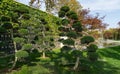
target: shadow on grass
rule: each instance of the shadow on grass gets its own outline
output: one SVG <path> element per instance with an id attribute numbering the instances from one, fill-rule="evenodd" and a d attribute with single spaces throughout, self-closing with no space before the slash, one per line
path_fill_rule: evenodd
<path id="1" fill-rule="evenodd" d="M 120 46 L 116 46 L 118 47 L 113 47 L 102 49 L 100 49 L 99 54 L 105 57 L 112 58 L 118 60 L 120 60 Z M 102 51 L 101 52 L 101 50 L 102 50 Z"/>

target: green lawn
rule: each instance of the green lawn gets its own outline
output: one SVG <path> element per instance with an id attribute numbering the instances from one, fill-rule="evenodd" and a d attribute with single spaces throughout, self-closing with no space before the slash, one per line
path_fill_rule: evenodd
<path id="1" fill-rule="evenodd" d="M 99 59 L 105 63 L 101 64 L 101 66 L 103 70 L 103 72 L 101 73 L 105 74 L 109 74 L 107 73 L 112 74 L 120 74 L 120 46 L 116 46 L 116 47 L 105 48 L 101 49 L 98 50 L 98 53 L 100 57 L 101 58 Z"/>
<path id="2" fill-rule="evenodd" d="M 91 69 L 87 71 L 84 71 L 80 72 L 82 71 L 77 72 L 69 71 L 65 70 L 67 71 L 63 70 L 62 73 L 63 74 L 89 74 L 87 73 L 92 74 L 120 74 L 120 46 L 115 46 L 117 47 L 113 47 L 100 49 L 96 52 L 99 54 L 99 58 L 97 62 L 91 62 L 88 64 L 92 67 Z M 36 61 L 32 60 L 35 61 L 32 63 L 37 65 L 33 65 L 29 66 L 31 65 L 26 66 L 30 69 L 34 69 L 33 73 L 34 72 L 41 71 L 41 69 L 42 69 L 47 72 L 51 71 L 53 72 L 49 74 L 52 74 L 55 70 L 56 71 L 54 67 L 54 63 L 51 61 L 47 62 L 43 62 L 46 60 L 41 60 L 43 61 L 40 60 Z M 8 59 L 10 58 L 7 58 L 3 59 L 5 58 L 0 58 L 0 71 L 3 70 L 8 69 L 6 68 L 10 68 L 10 65 Z M 59 53 L 59 49 L 55 50 L 52 50 L 56 53 Z M 55 72 L 57 73 L 53 73 L 56 74 L 61 74 L 59 73 Z M 21 72 L 20 74 L 22 74 Z M 46 73 L 48 74 L 50 73 Z"/>

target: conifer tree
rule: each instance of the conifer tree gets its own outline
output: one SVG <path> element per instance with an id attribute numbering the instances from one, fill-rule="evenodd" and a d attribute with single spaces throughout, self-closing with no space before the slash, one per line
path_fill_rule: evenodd
<path id="1" fill-rule="evenodd" d="M 71 53 L 72 56 L 69 58 L 73 59 L 71 58 L 75 58 L 76 61 L 74 61 L 74 65 L 75 64 L 73 68 L 75 71 L 80 63 L 80 59 L 83 57 L 82 53 L 83 49 L 82 46 L 86 46 L 88 50 L 88 59 L 89 58 L 91 60 L 96 60 L 97 58 L 95 57 L 95 59 L 91 58 L 94 56 L 97 56 L 96 55 L 95 50 L 96 52 L 97 46 L 90 43 L 93 43 L 95 41 L 93 37 L 91 36 L 86 36 L 83 32 L 83 28 L 81 23 L 82 22 L 78 20 L 78 16 L 73 10 L 72 12 L 68 6 L 65 6 L 61 7 L 61 8 L 58 14 L 61 19 L 61 24 L 59 28 L 58 29 L 61 33 L 60 32 L 60 36 L 65 36 L 68 38 L 66 39 L 59 40 L 65 45 L 61 48 L 61 53 L 64 55 L 68 55 L 69 57 Z M 68 59 L 68 57 L 65 57 L 66 60 L 67 58 L 67 62 L 66 64 L 70 62 Z M 90 51 L 89 50 L 93 50 L 92 49 L 94 50 L 92 52 Z M 65 60 L 64 63 L 65 65 Z M 94 55 L 91 55 L 92 54 Z"/>

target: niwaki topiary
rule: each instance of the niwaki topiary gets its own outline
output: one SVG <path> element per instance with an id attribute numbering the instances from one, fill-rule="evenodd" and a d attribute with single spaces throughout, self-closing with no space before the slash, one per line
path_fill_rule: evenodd
<path id="1" fill-rule="evenodd" d="M 58 12 L 59 16 L 59 17 L 63 18 L 65 16 L 65 12 L 64 11 L 60 11 Z"/>
<path id="2" fill-rule="evenodd" d="M 11 22 L 4 22 L 2 26 L 3 28 L 8 29 L 12 29 L 13 27 Z"/>
<path id="3" fill-rule="evenodd" d="M 67 25 L 71 22 L 67 19 L 62 19 L 61 24 L 63 25 Z"/>
<path id="4" fill-rule="evenodd" d="M 75 43 L 75 41 L 71 39 L 67 39 L 62 42 L 64 45 L 74 45 Z"/>
<path id="5" fill-rule="evenodd" d="M 64 6 L 60 8 L 60 11 L 68 12 L 70 9 L 68 6 Z"/>
<path id="6" fill-rule="evenodd" d="M 88 51 L 87 56 L 90 61 L 96 61 L 98 58 L 98 54 L 95 52 L 89 52 Z"/>
<path id="7" fill-rule="evenodd" d="M 87 48 L 88 52 L 96 52 L 96 51 L 98 48 L 98 46 L 94 44 L 90 44 Z"/>
<path id="8" fill-rule="evenodd" d="M 71 38 L 75 38 L 76 40 L 77 36 L 76 32 L 72 31 L 71 31 L 67 33 L 67 36 Z"/>
<path id="9" fill-rule="evenodd" d="M 95 41 L 93 37 L 91 36 L 83 36 L 85 37 L 81 38 L 81 44 L 88 44 Z"/>
<path id="10" fill-rule="evenodd" d="M 0 20 L 3 22 L 9 22 L 10 21 L 10 17 L 8 16 L 2 16 Z"/>

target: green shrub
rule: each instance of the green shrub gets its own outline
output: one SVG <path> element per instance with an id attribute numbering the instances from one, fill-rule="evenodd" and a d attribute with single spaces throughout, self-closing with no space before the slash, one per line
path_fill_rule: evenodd
<path id="1" fill-rule="evenodd" d="M 51 60 L 49 57 L 43 58 L 41 56 L 40 61 L 43 62 L 50 62 Z"/>
<path id="2" fill-rule="evenodd" d="M 73 38 L 77 38 L 77 36 L 76 32 L 70 31 L 72 32 L 68 32 L 67 35 L 68 37 Z"/>
<path id="3" fill-rule="evenodd" d="M 0 28 L 0 33 L 6 33 L 7 31 L 5 28 L 1 27 Z"/>
<path id="4" fill-rule="evenodd" d="M 88 59 L 92 61 L 96 61 L 98 58 L 98 54 L 95 52 L 88 52 L 87 55 Z"/>
<path id="5" fill-rule="evenodd" d="M 63 11 L 59 11 L 58 13 L 59 17 L 64 17 L 65 16 L 65 12 Z"/>
<path id="6" fill-rule="evenodd" d="M 19 71 L 14 71 L 10 74 L 32 74 L 29 70 L 28 66 L 24 65 L 23 65 Z"/>
<path id="7" fill-rule="evenodd" d="M 17 43 L 22 43 L 26 40 L 24 38 L 16 37 L 15 36 L 14 41 Z"/>
<path id="8" fill-rule="evenodd" d="M 2 22 L 9 22 L 10 21 L 10 17 L 6 16 L 2 16 L 1 19 Z"/>
<path id="9" fill-rule="evenodd" d="M 62 25 L 67 25 L 71 22 L 69 20 L 65 19 L 64 19 L 60 22 L 62 22 Z"/>
<path id="10" fill-rule="evenodd" d="M 41 22 L 43 25 L 47 24 L 47 21 L 43 18 L 41 18 Z"/>
<path id="11" fill-rule="evenodd" d="M 64 45 L 74 45 L 75 43 L 75 41 L 71 39 L 67 39 L 62 42 Z"/>
<path id="12" fill-rule="evenodd" d="M 68 12 L 70 9 L 68 6 L 65 6 L 61 7 L 60 11 Z"/>
<path id="13" fill-rule="evenodd" d="M 22 18 L 28 20 L 31 18 L 29 14 L 23 14 Z"/>
<path id="14" fill-rule="evenodd" d="M 21 14 L 28 13 L 29 13 L 29 10 L 27 8 L 20 6 L 17 7 L 12 10 L 19 13 Z"/>
<path id="15" fill-rule="evenodd" d="M 80 21 L 75 21 L 72 26 L 75 30 L 75 31 L 80 32 L 83 30 L 82 25 Z"/>
<path id="16" fill-rule="evenodd" d="M 17 23 L 13 23 L 13 28 L 15 29 L 19 29 L 19 24 Z"/>
<path id="17" fill-rule="evenodd" d="M 72 56 L 78 57 L 82 57 L 83 56 L 83 52 L 78 50 L 73 50 L 71 53 Z"/>
<path id="18" fill-rule="evenodd" d="M 96 52 L 97 48 L 98 49 L 97 45 L 93 44 L 90 44 L 87 48 L 88 52 Z"/>
<path id="19" fill-rule="evenodd" d="M 67 46 L 63 46 L 61 49 L 62 54 L 63 53 L 66 53 L 71 50 L 72 50 L 72 48 Z"/>
<path id="20" fill-rule="evenodd" d="M 28 52 L 26 51 L 20 50 L 15 54 L 18 58 L 19 59 L 24 58 L 29 56 Z"/>
<path id="21" fill-rule="evenodd" d="M 11 22 L 6 22 L 4 23 L 3 23 L 2 27 L 6 29 L 12 29 L 13 27 Z"/>
<path id="22" fill-rule="evenodd" d="M 81 38 L 81 43 L 84 44 L 88 44 L 95 41 L 93 37 L 91 36 L 83 36 L 85 37 Z"/>
<path id="23" fill-rule="evenodd" d="M 59 31 L 64 31 L 65 29 L 65 28 L 61 26 L 59 27 L 58 28 Z"/>
<path id="24" fill-rule="evenodd" d="M 27 35 L 28 34 L 28 30 L 26 29 L 21 29 L 17 31 L 22 35 Z"/>
<path id="25" fill-rule="evenodd" d="M 12 10 L 11 12 L 9 12 L 8 16 L 11 17 L 12 21 L 14 21 L 14 22 L 19 18 L 18 13 L 14 13 Z"/>
<path id="26" fill-rule="evenodd" d="M 29 50 L 33 48 L 32 44 L 24 44 L 22 48 L 24 50 Z"/>
<path id="27" fill-rule="evenodd" d="M 77 20 L 78 19 L 78 15 L 77 14 L 74 14 L 70 15 L 70 18 L 74 20 Z"/>
<path id="28" fill-rule="evenodd" d="M 62 39 L 57 40 L 60 42 L 64 41 L 63 37 Z"/>
<path id="29" fill-rule="evenodd" d="M 66 36 L 66 34 L 62 32 L 63 33 L 59 33 L 59 36 Z"/>
<path id="30" fill-rule="evenodd" d="M 77 14 L 73 11 L 68 11 L 70 12 L 67 12 L 66 16 L 70 18 L 70 16 L 73 14 Z"/>
<path id="31" fill-rule="evenodd" d="M 51 73 L 52 71 L 47 68 L 44 67 L 40 65 L 36 65 L 38 66 L 30 67 L 29 69 L 31 73 L 32 74 L 53 74 Z"/>
<path id="32" fill-rule="evenodd" d="M 56 21 L 57 26 L 58 25 L 61 25 L 61 21 Z"/>

